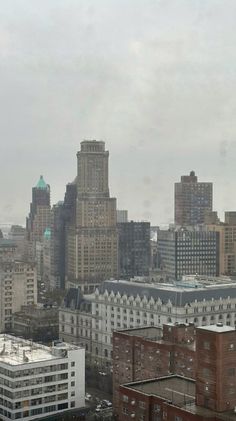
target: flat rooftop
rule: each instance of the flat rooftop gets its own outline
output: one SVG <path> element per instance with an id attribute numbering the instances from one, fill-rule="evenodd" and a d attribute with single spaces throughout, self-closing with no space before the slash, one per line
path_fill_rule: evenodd
<path id="1" fill-rule="evenodd" d="M 139 382 L 134 384 L 127 385 L 133 389 L 141 392 L 145 394 L 150 395 L 158 396 L 172 402 L 172 403 L 176 405 L 181 406 L 188 401 L 195 401 L 195 381 L 193 380 L 177 376 L 168 376 L 163 378 L 146 381 Z"/>
<path id="2" fill-rule="evenodd" d="M 124 329 L 116 330 L 117 333 L 127 334 L 130 336 L 136 336 L 141 337 L 152 340 L 157 340 L 161 338 L 162 336 L 162 328 L 151 326 L 152 327 L 146 326 L 148 327 L 143 326 L 145 327 Z"/>
<path id="3" fill-rule="evenodd" d="M 0 337 L 0 364 L 3 363 L 12 366 L 20 365 L 30 363 L 40 362 L 54 360 L 62 357 L 54 351 L 61 348 L 65 350 L 79 349 L 80 347 L 72 345 L 65 343 L 57 343 L 52 347 L 48 347 L 29 340 L 22 339 L 11 335 L 1 334 Z"/>
<path id="4" fill-rule="evenodd" d="M 199 329 L 214 332 L 220 333 L 224 333 L 233 331 L 236 332 L 235 328 L 230 326 L 224 325 L 214 324 L 216 325 L 202 326 L 201 326 L 196 329 Z"/>
<path id="5" fill-rule="evenodd" d="M 183 377 L 174 375 L 172 376 L 168 376 L 157 379 L 148 380 L 125 384 L 123 387 L 143 393 L 147 395 L 156 396 L 164 399 L 174 406 L 180 407 L 186 411 L 206 418 L 215 419 L 216 416 L 218 420 L 227 421 L 236 421 L 236 413 L 232 410 L 221 413 L 202 407 L 195 405 L 195 380 L 190 379 Z"/>

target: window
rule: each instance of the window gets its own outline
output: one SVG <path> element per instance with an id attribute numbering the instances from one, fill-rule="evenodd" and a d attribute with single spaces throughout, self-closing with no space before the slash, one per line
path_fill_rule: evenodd
<path id="1" fill-rule="evenodd" d="M 210 342 L 206 341 L 203 342 L 203 347 L 205 350 L 209 350 L 210 348 Z"/>
<path id="2" fill-rule="evenodd" d="M 123 395 L 123 402 L 128 402 L 128 400 L 129 400 L 127 395 Z"/>
<path id="3" fill-rule="evenodd" d="M 235 376 L 235 368 L 234 367 L 232 368 L 228 368 L 228 371 L 227 372 L 228 376 Z"/>
<path id="4" fill-rule="evenodd" d="M 128 409 L 129 408 L 123 407 L 122 410 L 123 414 L 128 415 L 129 414 Z"/>
<path id="5" fill-rule="evenodd" d="M 74 408 L 75 406 L 75 401 L 72 401 L 71 404 L 71 408 Z"/>
<path id="6" fill-rule="evenodd" d="M 144 401 L 139 401 L 139 407 L 145 409 L 146 406 Z"/>
<path id="7" fill-rule="evenodd" d="M 75 385 L 75 381 L 72 381 L 71 383 L 71 387 L 74 387 Z"/>
<path id="8" fill-rule="evenodd" d="M 71 362 L 71 367 L 74 367 L 75 366 L 75 362 Z"/>

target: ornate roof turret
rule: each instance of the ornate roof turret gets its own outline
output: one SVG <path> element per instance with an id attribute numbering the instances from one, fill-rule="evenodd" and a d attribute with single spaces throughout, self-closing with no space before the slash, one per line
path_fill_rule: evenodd
<path id="1" fill-rule="evenodd" d="M 45 181 L 42 175 L 40 175 L 40 178 L 36 186 L 36 188 L 41 189 L 48 189 L 48 186 Z"/>

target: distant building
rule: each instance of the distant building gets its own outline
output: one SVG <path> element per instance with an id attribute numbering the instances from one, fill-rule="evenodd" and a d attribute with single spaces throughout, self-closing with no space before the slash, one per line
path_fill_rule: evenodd
<path id="1" fill-rule="evenodd" d="M 39 341 L 44 343 L 48 343 L 59 338 L 59 331 L 58 308 L 53 307 L 44 305 L 40 307 L 33 305 L 30 306 L 22 306 L 21 310 L 17 312 L 12 315 L 12 323 L 11 332 L 18 336 L 23 337 L 26 339 L 31 339 L 36 342 Z"/>
<path id="2" fill-rule="evenodd" d="M 85 382 L 84 349 L 63 343 L 56 343 L 51 347 L 44 346 L 31 341 L 27 341 L 10 335 L 0 335 L 0 367 L 1 397 L 0 416 L 2 420 L 7 421 L 10 419 L 24 419 L 29 421 L 42 419 L 50 419 L 54 415 L 60 417 L 60 412 L 69 411 L 73 411 L 77 408 L 85 407 Z"/>
<path id="3" fill-rule="evenodd" d="M 123 223 L 128 222 L 128 211 L 126 210 L 117 210 L 117 223 Z"/>
<path id="4" fill-rule="evenodd" d="M 29 244 L 29 254 L 35 257 L 35 250 L 36 242 L 43 242 L 43 238 L 46 228 L 50 227 L 50 214 L 51 210 L 50 205 L 50 187 L 44 180 L 42 175 L 40 178 L 36 186 L 32 188 L 32 202 L 30 205 L 30 212 L 28 217 L 26 221 L 27 239 Z"/>
<path id="5" fill-rule="evenodd" d="M 2 238 L 0 238 L 0 263 L 10 261 L 14 261 L 18 253 L 17 250 L 17 246 L 16 242 L 10 239 Z"/>
<path id="6" fill-rule="evenodd" d="M 212 196 L 213 184 L 210 182 L 198 182 L 198 179 L 194 171 L 190 171 L 190 175 L 181 177 L 181 182 L 175 183 L 175 225 L 186 226 L 202 224 L 204 223 L 205 213 L 212 210 Z"/>
<path id="7" fill-rule="evenodd" d="M 26 229 L 23 227 L 19 225 L 12 225 L 8 235 L 8 238 L 11 240 L 16 244 L 17 248 L 17 254 L 18 258 L 24 258 L 26 254 Z"/>
<path id="8" fill-rule="evenodd" d="M 102 141 L 81 141 L 81 150 L 77 153 L 78 167 L 78 172 L 76 180 L 77 191 L 76 210 L 76 218 L 75 223 L 70 224 L 66 233 L 66 276 L 67 286 L 71 282 L 80 286 L 86 290 L 94 290 L 95 286 L 108 278 L 117 277 L 118 265 L 117 255 L 118 251 L 118 240 L 116 222 L 116 198 L 110 198 L 108 182 L 108 162 L 109 152 L 105 150 L 105 143 Z"/>
<path id="9" fill-rule="evenodd" d="M 205 223 L 208 230 L 212 232 L 218 233 L 219 237 L 219 273 L 226 275 L 232 275 L 236 273 L 236 212 L 225 212 L 225 222 L 220 222 L 218 218 L 208 218 Z"/>
<path id="10" fill-rule="evenodd" d="M 159 230 L 157 244 L 161 270 L 162 269 L 172 279 L 180 280 L 184 275 L 192 275 L 219 276 L 219 234 L 218 232 L 187 229 L 178 229 L 176 230 Z"/>
<path id="11" fill-rule="evenodd" d="M 121 223 L 117 224 L 118 229 L 119 243 L 118 251 L 119 267 L 119 275 L 120 279 L 127 279 L 132 278 L 136 276 L 148 276 L 149 272 L 151 257 L 150 230 L 150 222 L 139 222 L 129 221 L 131 222 Z"/>
<path id="12" fill-rule="evenodd" d="M 12 316 L 14 312 L 20 311 L 22 305 L 31 305 L 37 303 L 37 282 L 35 265 L 31 263 L 13 261 L 8 262 L 2 262 L 0 266 L 0 332 L 10 331 L 12 327 Z"/>

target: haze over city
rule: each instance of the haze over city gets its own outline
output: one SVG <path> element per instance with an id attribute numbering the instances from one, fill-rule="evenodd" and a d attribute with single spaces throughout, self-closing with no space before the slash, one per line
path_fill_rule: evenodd
<path id="1" fill-rule="evenodd" d="M 235 135 L 235 19 L 236 5 L 234 0 L 222 1 L 167 0 L 149 1 L 91 1 L 53 0 L 37 2 L 16 1 L 12 2 L 1 1 L 0 32 L 0 48 L 1 60 L 0 77 L 1 97 L 0 101 L 1 123 L 0 162 L 4 181 L 0 188 L 1 199 L 0 218 L 2 222 L 24 223 L 32 188 L 41 173 L 51 186 L 52 204 L 64 198 L 65 184 L 76 177 L 76 154 L 83 139 L 103 139 L 110 154 L 110 191 L 118 200 L 118 207 L 128 209 L 130 218 L 138 220 L 149 220 L 154 224 L 167 224 L 173 221 L 173 183 L 194 169 L 200 180 L 214 182 L 214 207 L 222 215 L 223 211 L 235 209 L 236 203 L 233 173 L 236 150 Z"/>

